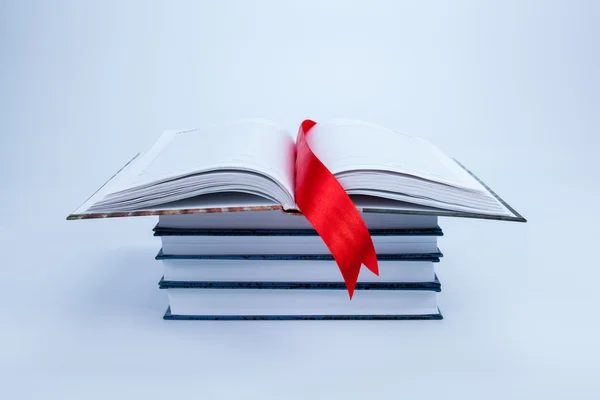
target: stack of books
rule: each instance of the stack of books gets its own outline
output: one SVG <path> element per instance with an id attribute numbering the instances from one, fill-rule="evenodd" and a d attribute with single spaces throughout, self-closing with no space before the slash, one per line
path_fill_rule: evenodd
<path id="1" fill-rule="evenodd" d="M 168 319 L 339 319 L 358 318 L 431 319 L 442 318 L 436 303 L 436 292 L 440 292 L 440 284 L 435 275 L 434 265 L 442 256 L 437 246 L 437 238 L 442 235 L 435 216 L 365 214 L 365 221 L 370 231 L 378 256 L 380 277 L 363 270 L 360 276 L 351 302 L 348 297 L 346 286 L 334 261 L 322 239 L 308 224 L 306 219 L 298 216 L 287 216 L 279 211 L 246 211 L 221 213 L 161 216 L 153 234 L 161 238 L 162 248 L 156 258 L 164 264 L 164 275 L 159 285 L 169 293 L 170 309 L 164 317 Z"/>
<path id="2" fill-rule="evenodd" d="M 310 145 L 351 197 L 371 234 L 378 260 L 379 276 L 362 268 L 352 299 L 335 260 L 321 237 L 297 208 L 294 201 L 295 157 L 293 137 L 275 124 L 261 120 L 245 120 L 196 130 L 166 132 L 146 154 L 138 155 L 67 219 L 146 216 L 159 216 L 153 234 L 161 240 L 162 247 L 155 258 L 165 267 L 158 288 L 166 290 L 170 305 L 163 317 L 168 320 L 239 319 L 442 319 L 436 296 L 442 289 L 434 268 L 442 256 L 437 240 L 443 233 L 438 224 L 439 216 L 481 218 L 525 222 L 523 218 L 463 166 L 425 141 L 370 124 L 356 121 L 338 121 L 316 125 L 310 135 Z"/>

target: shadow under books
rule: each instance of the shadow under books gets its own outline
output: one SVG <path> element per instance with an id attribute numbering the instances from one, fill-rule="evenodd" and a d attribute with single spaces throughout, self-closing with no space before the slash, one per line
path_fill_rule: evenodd
<path id="1" fill-rule="evenodd" d="M 146 246 L 127 247 L 106 249 L 81 254 L 81 261 L 86 258 L 84 265 L 86 272 L 79 285 L 72 300 L 77 304 L 75 308 L 91 317 L 105 317 L 109 316 L 133 318 L 133 319 L 150 317 L 160 320 L 168 304 L 167 300 L 158 288 L 157 283 L 162 273 L 159 263 L 154 262 L 153 253 L 156 249 Z"/>

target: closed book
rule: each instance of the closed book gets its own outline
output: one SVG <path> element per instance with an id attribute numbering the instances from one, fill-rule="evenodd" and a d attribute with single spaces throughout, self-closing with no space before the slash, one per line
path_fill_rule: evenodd
<path id="1" fill-rule="evenodd" d="M 358 283 L 351 302 L 348 297 L 344 283 L 278 282 L 254 282 L 242 284 L 234 282 L 172 282 L 161 280 L 159 287 L 167 291 L 170 305 L 164 319 L 214 320 L 263 319 L 442 319 L 438 306 L 436 293 L 442 289 L 436 277 L 432 282 L 410 283 L 397 282 L 393 283 Z"/>
<path id="2" fill-rule="evenodd" d="M 195 258 L 173 257 L 163 256 L 160 252 L 156 257 L 162 263 L 164 271 L 164 280 L 172 281 L 261 282 L 342 282 L 342 277 L 338 267 L 332 257 L 277 257 L 268 258 L 259 256 L 222 256 L 218 258 L 209 256 L 199 256 Z M 402 259 L 391 259 L 380 256 L 378 260 L 379 270 L 379 276 L 369 273 L 360 273 L 358 283 L 381 282 L 426 282 L 433 281 L 435 276 L 434 265 L 439 261 L 438 257 L 418 260 Z"/>
<path id="3" fill-rule="evenodd" d="M 252 255 L 271 254 L 288 255 L 292 254 L 301 255 L 322 255 L 331 253 L 315 230 L 306 229 L 178 229 L 156 227 L 153 234 L 161 239 L 163 255 L 232 255 L 239 254 Z M 437 237 L 444 235 L 439 227 L 427 229 L 389 229 L 371 230 L 370 232 L 377 254 L 420 254 L 437 252 Z"/>
<path id="4" fill-rule="evenodd" d="M 334 261 L 332 254 L 322 254 L 318 255 L 310 254 L 236 254 L 227 255 L 217 254 L 213 255 L 201 254 L 195 254 L 177 255 L 165 254 L 161 249 L 155 258 L 158 260 L 315 260 Z M 439 261 L 440 257 L 443 257 L 443 253 L 437 248 L 436 251 L 431 253 L 409 253 L 377 254 L 377 261 L 392 261 L 409 260 L 430 261 L 434 262 Z"/>

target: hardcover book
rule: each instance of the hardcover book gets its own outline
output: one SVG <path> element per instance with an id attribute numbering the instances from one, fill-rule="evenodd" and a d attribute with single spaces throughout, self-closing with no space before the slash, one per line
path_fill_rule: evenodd
<path id="1" fill-rule="evenodd" d="M 176 282 L 161 280 L 158 287 L 167 291 L 170 305 L 163 319 L 200 320 L 240 320 L 263 319 L 283 320 L 306 319 L 443 319 L 437 305 L 436 293 L 442 289 L 436 276 L 432 282 L 416 282 L 358 283 L 352 302 L 347 301 L 346 288 L 343 282 L 331 283 L 299 282 Z"/>
<path id="2" fill-rule="evenodd" d="M 330 254 L 326 245 L 315 230 L 253 229 L 240 230 L 220 229 L 182 229 L 154 228 L 154 235 L 161 238 L 163 254 L 178 255 L 235 255 L 239 254 L 254 255 L 270 254 L 289 255 L 315 255 Z M 437 252 L 437 237 L 444 235 L 439 227 L 431 229 L 397 229 L 371 230 L 370 234 L 378 254 L 387 254 L 404 253 L 408 254 L 433 253 Z"/>
<path id="3" fill-rule="evenodd" d="M 209 282 L 313 282 L 322 283 L 341 282 L 341 277 L 332 256 L 280 256 L 276 257 L 260 256 L 199 256 L 193 257 L 179 256 L 175 257 L 163 256 L 161 251 L 156 258 L 161 262 L 164 268 L 164 277 L 165 281 L 178 282 L 200 281 Z M 439 262 L 439 254 L 432 254 L 430 258 L 412 259 L 403 258 L 393 259 L 379 255 L 378 260 L 380 276 L 372 274 L 359 274 L 358 283 L 428 282 L 433 281 L 435 276 L 434 265 Z"/>
<path id="4" fill-rule="evenodd" d="M 295 141 L 291 134 L 271 121 L 259 120 L 241 120 L 235 122 L 191 130 L 165 132 L 148 152 L 137 155 L 81 206 L 67 217 L 72 219 L 227 212 L 260 211 L 280 211 L 289 215 L 300 215 L 295 199 Z M 324 163 L 351 198 L 359 212 L 481 218 L 525 222 L 524 218 L 508 205 L 471 172 L 427 141 L 372 124 L 359 121 L 336 120 L 315 125 L 307 139 L 316 156 Z"/>

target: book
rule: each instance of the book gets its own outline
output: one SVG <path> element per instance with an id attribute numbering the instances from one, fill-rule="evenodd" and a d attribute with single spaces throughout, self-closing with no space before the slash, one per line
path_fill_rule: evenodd
<path id="1" fill-rule="evenodd" d="M 206 208 L 202 212 L 188 213 L 189 209 L 184 210 L 180 213 L 170 214 L 165 213 L 158 215 L 157 229 L 232 229 L 236 230 L 259 229 L 278 229 L 305 230 L 313 228 L 307 219 L 296 213 L 286 213 L 281 210 L 262 210 L 258 212 L 254 210 L 238 210 L 234 212 L 224 212 L 219 208 L 214 209 Z M 399 227 L 406 229 L 439 229 L 437 215 L 406 214 L 379 212 L 363 212 L 362 216 L 366 225 L 370 230 L 385 229 L 395 229 Z M 235 198 L 236 194 L 230 194 Z M 178 210 L 171 210 L 177 213 Z"/>
<path id="2" fill-rule="evenodd" d="M 206 255 L 202 254 L 186 255 L 173 255 L 163 254 L 162 248 L 155 258 L 158 260 L 172 260 L 183 259 L 206 260 L 277 260 L 281 261 L 294 260 L 315 260 L 329 261 L 334 259 L 331 254 L 313 255 L 291 254 L 268 254 L 246 255 L 242 254 L 226 255 Z M 433 253 L 407 253 L 381 254 L 377 255 L 377 261 L 398 261 L 402 260 L 425 261 L 437 261 L 443 255 L 439 249 Z"/>
<path id="3" fill-rule="evenodd" d="M 272 121 L 249 119 L 197 129 L 165 132 L 149 151 L 135 157 L 82 205 L 70 215 L 68 219 L 184 214 L 231 211 L 282 211 L 288 214 L 299 214 L 295 201 L 295 143 L 293 135 Z M 363 213 L 377 212 L 422 215 L 471 217 L 525 222 L 524 218 L 459 163 L 425 140 L 362 121 L 335 120 L 316 124 L 307 139 L 315 154 L 328 168 Z"/>
<path id="4" fill-rule="evenodd" d="M 234 258 L 210 258 L 206 257 L 198 258 L 165 258 L 160 252 L 156 257 L 163 265 L 163 280 L 170 282 L 230 282 L 241 283 L 264 282 L 287 282 L 344 283 L 333 259 L 315 258 L 293 259 L 256 259 L 240 257 Z M 358 283 L 429 282 L 435 279 L 434 263 L 439 263 L 439 257 L 433 257 L 428 260 L 417 260 L 399 259 L 393 260 L 382 258 L 378 259 L 380 276 L 372 274 L 359 274 Z"/>
<path id="5" fill-rule="evenodd" d="M 321 255 L 330 253 L 325 243 L 315 230 L 290 230 L 280 229 L 276 230 L 262 229 L 233 230 L 225 229 L 173 229 L 156 227 L 153 234 L 161 239 L 163 255 L 234 255 L 238 254 L 253 255 L 269 254 L 288 255 Z M 431 253 L 437 252 L 437 237 L 443 235 L 442 230 L 436 227 L 431 229 L 399 229 L 371 230 L 370 233 L 378 254 L 391 254 L 404 253 L 408 254 Z"/>
<path id="6" fill-rule="evenodd" d="M 301 315 L 297 314 L 281 315 L 257 315 L 253 314 L 243 315 L 181 315 L 173 314 L 169 305 L 163 317 L 164 320 L 198 320 L 202 321 L 209 320 L 237 321 L 244 320 L 275 320 L 279 321 L 300 320 L 440 320 L 444 318 L 439 309 L 433 314 L 406 314 L 402 315 L 396 314 L 364 314 L 360 315 L 348 314 L 324 315 L 324 314 Z"/>
<path id="7" fill-rule="evenodd" d="M 347 301 L 344 284 L 282 282 L 274 283 L 264 283 L 258 282 L 243 284 L 236 282 L 170 282 L 163 279 L 159 283 L 159 288 L 166 290 L 169 298 L 169 308 L 163 318 L 168 319 L 357 319 L 441 319 L 442 316 L 437 306 L 437 292 L 441 291 L 441 286 L 437 277 L 432 282 L 412 283 L 358 283 L 352 302 Z"/>
<path id="8" fill-rule="evenodd" d="M 163 278 L 159 281 L 159 288 L 164 289 L 243 289 L 244 291 L 249 289 L 280 290 L 336 290 L 345 289 L 345 282 L 310 282 L 302 281 L 298 282 L 292 281 L 268 281 L 264 282 L 260 281 L 249 281 L 245 282 L 235 281 L 168 281 Z M 362 290 L 432 290 L 437 292 L 441 291 L 441 286 L 436 276 L 432 281 L 414 282 L 363 282 L 357 285 L 357 289 Z"/>

